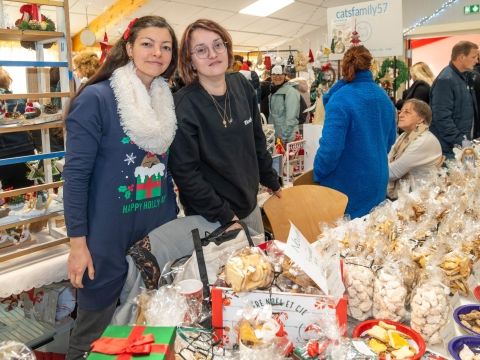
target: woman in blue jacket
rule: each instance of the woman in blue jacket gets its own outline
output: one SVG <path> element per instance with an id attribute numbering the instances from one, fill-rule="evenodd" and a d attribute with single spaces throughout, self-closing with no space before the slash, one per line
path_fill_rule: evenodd
<path id="1" fill-rule="evenodd" d="M 71 337 L 67 359 L 82 359 L 85 352 L 89 351 L 91 342 L 99 337 L 111 320 L 128 271 L 126 256 L 129 249 L 137 242 L 145 238 L 149 232 L 176 217 L 176 206 L 171 177 L 167 169 L 169 148 L 176 132 L 176 119 L 173 100 L 167 79 L 173 75 L 176 65 L 178 46 L 173 30 L 163 18 L 156 16 L 147 16 L 132 20 L 121 38 L 111 50 L 105 62 L 96 74 L 82 86 L 73 101 L 66 120 L 67 136 L 64 195 L 66 225 L 71 247 L 68 262 L 68 275 L 71 283 L 77 289 L 78 301 L 77 317 Z"/>
<path id="2" fill-rule="evenodd" d="M 314 179 L 322 185 L 338 190 L 348 196 L 347 214 L 354 218 L 363 216 L 385 199 L 389 176 L 388 161 L 387 155 L 396 138 L 395 109 L 384 90 L 379 87 L 374 81 L 370 68 L 372 57 L 369 51 L 363 46 L 351 47 L 345 54 L 342 63 L 343 79 L 337 82 L 323 98 L 326 111 L 325 121 L 320 146 L 316 154 L 314 162 Z"/>

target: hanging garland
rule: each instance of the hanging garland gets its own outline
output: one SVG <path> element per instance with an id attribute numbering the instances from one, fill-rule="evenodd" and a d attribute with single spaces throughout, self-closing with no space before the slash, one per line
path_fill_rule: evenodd
<path id="1" fill-rule="evenodd" d="M 396 67 L 397 72 L 397 76 L 392 78 L 394 91 L 397 91 L 401 84 L 407 81 L 409 77 L 408 72 L 408 68 L 406 64 L 402 60 L 396 59 L 395 61 L 392 59 L 385 59 L 382 64 L 379 72 L 375 80 L 377 83 L 381 83 L 387 74 L 389 74 L 389 69 L 392 69 L 392 74 Z"/>

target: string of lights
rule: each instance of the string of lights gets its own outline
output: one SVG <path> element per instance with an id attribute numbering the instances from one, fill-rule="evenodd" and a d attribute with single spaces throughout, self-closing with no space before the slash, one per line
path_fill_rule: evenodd
<path id="1" fill-rule="evenodd" d="M 411 26 L 403 31 L 403 35 L 406 35 L 418 27 L 423 25 L 431 20 L 436 17 L 445 10 L 457 2 L 459 0 L 449 0 L 447 1 L 446 1 L 437 9 L 429 16 L 426 16 L 418 20 Z"/>

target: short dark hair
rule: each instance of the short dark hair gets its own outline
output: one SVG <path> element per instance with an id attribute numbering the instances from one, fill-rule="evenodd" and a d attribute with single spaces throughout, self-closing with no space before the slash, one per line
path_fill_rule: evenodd
<path id="1" fill-rule="evenodd" d="M 232 40 L 230 35 L 226 29 L 219 24 L 211 20 L 205 19 L 199 19 L 187 26 L 183 34 L 180 44 L 180 48 L 178 66 L 178 70 L 181 77 L 187 86 L 198 81 L 198 75 L 193 67 L 192 56 L 192 52 L 190 48 L 190 45 L 192 34 L 195 30 L 200 29 L 213 32 L 219 35 L 226 45 L 228 56 L 228 68 L 232 67 L 234 59 L 233 53 Z"/>
<path id="2" fill-rule="evenodd" d="M 451 61 L 455 61 L 460 55 L 464 55 L 465 56 L 469 55 L 472 49 L 478 49 L 478 45 L 472 42 L 468 41 L 461 41 L 454 45 L 452 49 L 451 56 Z"/>
<path id="3" fill-rule="evenodd" d="M 424 120 L 425 124 L 429 126 L 431 124 L 432 118 L 432 112 L 430 106 L 425 102 L 421 100 L 414 98 L 412 98 L 405 101 L 402 107 L 409 103 L 412 104 L 413 111 L 420 117 Z"/>

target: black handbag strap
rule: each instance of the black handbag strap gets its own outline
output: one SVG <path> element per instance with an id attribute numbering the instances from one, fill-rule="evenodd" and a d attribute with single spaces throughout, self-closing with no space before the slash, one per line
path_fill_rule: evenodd
<path id="1" fill-rule="evenodd" d="M 205 299 L 210 296 L 207 270 L 203 250 L 203 246 L 206 246 L 213 241 L 217 246 L 227 241 L 235 239 L 240 230 L 230 231 L 226 234 L 226 230 L 231 226 L 236 223 L 241 225 L 246 235 L 250 247 L 255 247 L 247 226 L 242 221 L 234 220 L 216 229 L 211 233 L 206 235 L 203 239 L 200 236 L 199 230 L 197 229 L 192 230 L 192 236 L 199 270 L 200 278 L 203 284 L 203 294 Z M 228 234 L 228 237 L 224 236 Z"/>
<path id="2" fill-rule="evenodd" d="M 214 242 L 217 246 L 224 242 L 235 238 L 241 230 L 233 230 L 226 233 L 227 229 L 234 224 L 239 224 L 244 231 L 248 241 L 250 248 L 255 246 L 252 239 L 248 228 L 246 224 L 239 220 L 233 220 L 223 225 L 216 229 L 211 233 L 206 233 L 204 238 L 200 240 L 202 240 L 202 245 L 206 247 L 209 243 Z"/>
<path id="3" fill-rule="evenodd" d="M 209 291 L 208 276 L 204 256 L 203 252 L 202 243 L 198 229 L 192 230 L 192 235 L 194 246 L 195 251 L 197 258 L 197 262 L 199 270 L 200 278 L 203 284 L 203 294 L 205 300 L 210 297 Z"/>

